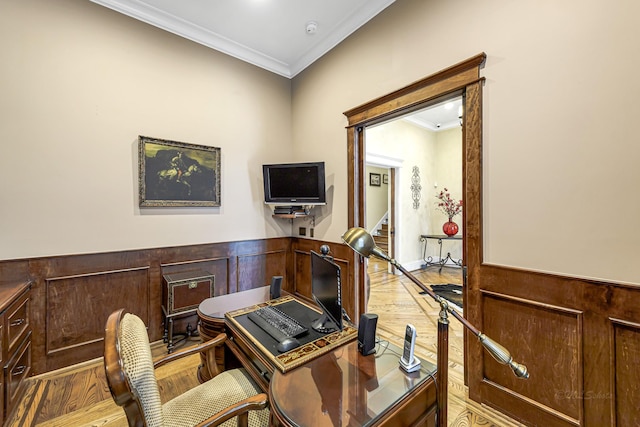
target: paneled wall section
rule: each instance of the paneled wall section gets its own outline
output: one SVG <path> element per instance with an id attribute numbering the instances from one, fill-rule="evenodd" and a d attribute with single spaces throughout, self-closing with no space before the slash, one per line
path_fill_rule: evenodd
<path id="1" fill-rule="evenodd" d="M 6 281 L 28 279 L 32 281 L 31 308 L 33 323 L 32 351 L 33 373 L 38 374 L 102 356 L 105 321 L 112 311 L 122 307 L 140 316 L 148 326 L 151 341 L 162 339 L 163 331 L 162 298 L 163 274 L 205 269 L 214 276 L 214 295 L 221 295 L 267 285 L 273 275 L 284 275 L 283 289 L 293 289 L 294 277 L 290 266 L 292 242 L 290 238 L 270 239 L 106 253 L 61 256 L 0 262 L 0 279 Z M 187 323 L 196 324 L 198 317 L 194 314 L 175 320 L 176 331 L 184 330 Z"/>
<path id="2" fill-rule="evenodd" d="M 501 410 L 532 425 L 547 426 L 618 426 L 635 425 L 640 417 L 640 371 L 636 368 L 640 350 L 640 287 L 578 279 L 493 266 L 484 265 L 480 267 L 481 288 L 468 290 L 475 294 L 481 305 L 481 320 L 475 322 L 487 335 L 508 348 L 515 360 L 527 365 L 530 375 L 528 380 L 517 379 L 511 371 L 488 356 L 476 359 L 479 349 L 474 346 L 471 363 L 481 363 L 482 377 L 471 376 L 470 381 L 478 381 L 479 395 L 470 396 L 483 402 L 490 401 Z"/>
<path id="3" fill-rule="evenodd" d="M 342 285 L 352 290 L 354 280 L 350 275 L 350 250 L 342 244 L 295 238 L 268 239 L 105 253 L 88 254 L 5 261 L 0 261 L 0 281 L 15 281 L 28 279 L 32 281 L 31 308 L 33 323 L 32 351 L 33 373 L 38 374 L 102 356 L 104 328 L 108 315 L 120 307 L 140 316 L 148 326 L 151 341 L 161 340 L 163 335 L 162 292 L 164 274 L 202 270 L 214 275 L 214 295 L 218 296 L 268 285 L 273 275 L 282 275 L 284 290 L 311 301 L 310 274 L 310 250 L 319 252 L 321 244 L 328 244 L 336 260 L 346 273 Z M 198 317 L 194 314 L 174 319 L 175 332 L 184 331 L 189 323 L 194 327 Z M 354 298 L 347 294 L 343 303 L 348 312 L 353 316 L 355 304 Z"/>

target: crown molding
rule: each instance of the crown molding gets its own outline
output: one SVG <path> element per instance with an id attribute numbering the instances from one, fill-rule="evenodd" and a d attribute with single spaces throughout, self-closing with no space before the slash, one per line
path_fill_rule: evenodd
<path id="1" fill-rule="evenodd" d="M 138 0 L 90 0 L 93 2 L 133 18 L 190 40 L 287 78 L 292 78 L 329 51 L 351 34 L 395 1 L 396 0 L 371 0 L 366 2 L 366 7 L 347 17 L 333 28 L 329 29 L 325 37 L 319 38 L 319 42 L 306 52 L 302 53 L 297 60 L 287 63 L 278 59 L 236 42 L 216 32 L 195 24 Z"/>

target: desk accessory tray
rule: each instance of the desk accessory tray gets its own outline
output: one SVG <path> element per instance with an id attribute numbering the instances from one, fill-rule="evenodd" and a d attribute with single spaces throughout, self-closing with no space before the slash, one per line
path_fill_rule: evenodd
<path id="1" fill-rule="evenodd" d="M 314 331 L 310 326 L 313 320 L 317 319 L 322 314 L 319 310 L 291 296 L 283 296 L 283 297 L 252 306 L 229 312 L 224 315 L 233 326 L 242 332 L 271 362 L 278 369 L 284 373 L 334 349 L 356 338 L 358 331 L 352 325 L 345 323 L 343 330 L 325 334 Z M 309 334 L 298 338 L 302 345 L 285 353 L 279 353 L 276 348 L 277 342 L 247 318 L 247 314 L 267 305 L 277 306 L 281 310 L 295 318 L 310 329 Z"/>

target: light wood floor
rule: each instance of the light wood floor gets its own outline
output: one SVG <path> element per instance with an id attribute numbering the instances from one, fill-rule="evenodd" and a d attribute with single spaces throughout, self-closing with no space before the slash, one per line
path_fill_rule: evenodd
<path id="1" fill-rule="evenodd" d="M 416 354 L 425 360 L 436 363 L 437 341 L 437 323 L 440 307 L 430 296 L 420 294 L 421 289 L 404 276 L 388 274 L 387 263 L 370 258 L 369 262 L 370 294 L 367 312 L 378 314 L 377 335 L 402 347 L 407 322 L 413 324 L 417 329 Z M 519 427 L 523 425 L 492 409 L 468 399 L 467 389 L 464 385 L 463 348 L 463 325 L 450 315 L 449 343 L 448 425 L 458 427 Z M 461 269 L 446 267 L 439 273 L 436 267 L 412 272 L 423 284 L 462 284 Z"/>
<path id="2" fill-rule="evenodd" d="M 28 379 L 27 390 L 14 417 L 6 422 L 5 426 L 88 426 L 105 427 L 128 426 L 123 410 L 114 403 L 110 395 L 104 374 L 102 359 L 92 361 Z M 420 289 L 403 276 L 391 275 L 386 272 L 386 263 L 371 260 L 369 268 L 371 287 L 368 311 L 379 315 L 377 335 L 401 346 L 407 322 L 417 327 L 416 353 L 423 359 L 436 363 L 436 335 L 439 306 L 429 297 L 419 294 Z M 499 413 L 469 400 L 463 381 L 463 363 L 462 326 L 453 318 L 450 323 L 449 374 L 449 425 L 457 427 L 517 427 L 522 426 Z M 156 370 L 162 397 L 165 401 L 197 385 L 196 368 L 200 362 L 197 354 Z M 440 275 L 435 267 L 413 273 L 424 283 L 461 283 L 460 269 L 445 268 Z M 157 342 L 153 347 L 153 353 L 157 358 L 166 352 L 166 348 Z"/>
<path id="3" fill-rule="evenodd" d="M 4 424 L 9 427 L 28 426 L 59 427 L 83 426 L 100 427 L 124 427 L 128 425 L 123 409 L 115 404 L 110 394 L 105 376 L 102 358 L 48 373 L 29 379 L 26 392 L 15 415 Z M 198 385 L 196 369 L 200 362 L 199 355 L 189 356 L 156 369 L 156 375 L 163 401 L 168 400 Z M 166 354 L 166 346 L 155 342 L 151 347 L 155 359 Z M 186 345 L 195 345 L 196 341 L 184 343 Z"/>

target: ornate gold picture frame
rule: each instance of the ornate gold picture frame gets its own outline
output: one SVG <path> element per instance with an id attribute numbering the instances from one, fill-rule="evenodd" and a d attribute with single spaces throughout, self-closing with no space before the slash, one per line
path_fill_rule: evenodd
<path id="1" fill-rule="evenodd" d="M 139 207 L 220 207 L 220 148 L 154 138 L 139 135 Z"/>

